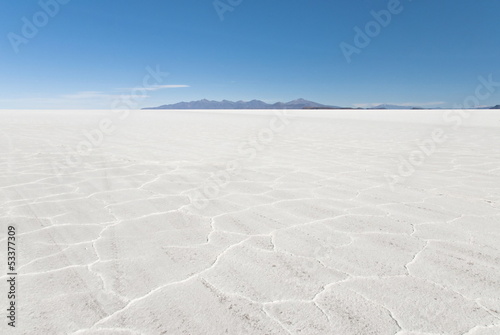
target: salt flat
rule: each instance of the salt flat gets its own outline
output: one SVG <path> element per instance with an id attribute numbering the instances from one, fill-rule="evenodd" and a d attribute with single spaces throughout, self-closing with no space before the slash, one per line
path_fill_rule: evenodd
<path id="1" fill-rule="evenodd" d="M 500 334 L 500 113 L 496 111 L 436 111 L 129 111 L 0 111 L 1 144 L 0 209 L 1 248 L 4 261 L 8 225 L 17 227 L 18 287 L 18 324 L 14 333 L 25 334 L 374 334 L 422 335 L 451 334 L 487 335 Z M 3 320 L 0 332 L 10 331 L 5 323 L 7 270 L 1 274 Z"/>

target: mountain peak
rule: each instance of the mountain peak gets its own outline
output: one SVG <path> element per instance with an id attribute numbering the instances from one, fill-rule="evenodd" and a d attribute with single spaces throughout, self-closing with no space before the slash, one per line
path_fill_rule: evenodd
<path id="1" fill-rule="evenodd" d="M 199 101 L 184 102 L 156 107 L 142 108 L 145 109 L 294 109 L 317 108 L 338 108 L 320 104 L 300 98 L 286 103 L 280 102 L 273 104 L 269 104 L 255 99 L 247 102 L 240 100 L 235 102 L 226 100 L 220 101 L 211 101 L 206 99 L 198 100 Z"/>

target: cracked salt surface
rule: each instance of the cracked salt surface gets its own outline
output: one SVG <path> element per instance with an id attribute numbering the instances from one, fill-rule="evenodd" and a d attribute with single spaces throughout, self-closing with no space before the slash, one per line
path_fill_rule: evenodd
<path id="1" fill-rule="evenodd" d="M 491 335 L 500 333 L 500 192 L 499 115 L 488 111 L 474 111 L 469 123 L 456 130 L 438 122 L 440 111 L 388 111 L 382 112 L 290 111 L 290 124 L 268 144 L 262 144 L 251 159 L 238 148 L 267 128 L 273 112 L 215 111 L 136 111 L 76 166 L 65 168 L 59 175 L 52 164 L 66 161 L 69 146 L 74 148 L 85 138 L 82 133 L 110 114 L 103 111 L 1 111 L 0 122 L 3 133 L 17 149 L 0 149 L 0 241 L 5 251 L 7 225 L 18 226 L 19 319 L 15 334 L 124 334 L 304 334 Z M 436 127 L 444 128 L 450 138 L 409 175 L 391 189 L 386 175 L 396 174 L 400 157 L 407 157 Z M 200 208 L 191 203 L 194 191 L 202 189 L 210 178 L 236 159 L 242 168 Z M 2 292 L 6 292 L 6 274 L 1 273 Z M 0 333 L 12 332 L 2 321 Z M 400 113 L 407 113 L 408 119 L 402 121 Z"/>

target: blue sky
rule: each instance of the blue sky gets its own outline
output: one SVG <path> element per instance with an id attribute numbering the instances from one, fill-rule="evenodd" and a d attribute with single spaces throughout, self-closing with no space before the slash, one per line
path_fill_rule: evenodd
<path id="1" fill-rule="evenodd" d="M 402 0 L 386 26 L 373 31 L 370 43 L 353 54 L 349 64 L 340 46 L 343 42 L 355 47 L 355 26 L 365 32 L 366 24 L 375 20 L 371 12 L 387 10 L 395 0 L 249 0 L 217 0 L 232 10 L 217 13 L 213 0 L 120 0 L 59 0 L 57 13 L 52 16 L 40 14 L 44 9 L 41 3 L 53 3 L 48 8 L 54 9 L 54 0 L 26 1 L 3 1 L 0 8 L 0 109 L 34 109 L 89 108 L 106 109 L 121 95 L 130 93 L 131 88 L 141 86 L 148 66 L 169 73 L 160 86 L 150 87 L 145 97 L 139 101 L 139 107 L 202 99 L 287 101 L 301 97 L 323 103 L 345 106 L 366 106 L 379 103 L 409 104 L 427 106 L 451 107 L 473 94 L 479 84 L 478 77 L 491 75 L 500 83 L 500 25 L 498 21 L 500 1 L 439 0 Z M 485 105 L 500 105 L 500 87 L 490 97 L 480 101 Z M 23 25 L 39 24 L 36 35 L 23 34 Z"/>

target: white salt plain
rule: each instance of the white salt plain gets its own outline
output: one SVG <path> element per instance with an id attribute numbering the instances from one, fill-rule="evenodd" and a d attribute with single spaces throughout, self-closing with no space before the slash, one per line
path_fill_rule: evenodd
<path id="1" fill-rule="evenodd" d="M 2 334 L 365 334 L 432 335 L 443 334 L 500 335 L 500 111 L 320 111 L 168 111 L 5 111 L 0 111 L 0 191 L 1 285 Z M 7 327 L 6 238 L 9 225 L 17 227 L 17 329 Z M 100 138 L 96 130 L 113 130 Z"/>

